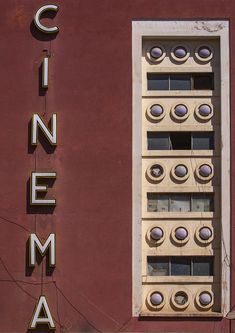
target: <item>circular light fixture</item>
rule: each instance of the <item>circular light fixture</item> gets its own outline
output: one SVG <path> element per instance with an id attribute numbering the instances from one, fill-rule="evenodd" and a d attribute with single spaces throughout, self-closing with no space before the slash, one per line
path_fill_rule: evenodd
<path id="1" fill-rule="evenodd" d="M 150 234 L 151 238 L 156 241 L 160 240 L 163 237 L 164 233 L 162 229 L 158 227 L 154 227 L 156 228 L 151 229 Z"/>
<path id="2" fill-rule="evenodd" d="M 153 163 L 149 165 L 146 171 L 146 173 L 147 179 L 154 182 L 158 182 L 162 180 L 165 176 L 165 169 L 163 165 L 159 163 Z"/>
<path id="3" fill-rule="evenodd" d="M 202 225 L 204 226 L 199 226 L 196 230 L 196 234 L 195 234 L 198 241 L 204 245 L 207 245 L 212 242 L 212 241 L 214 237 L 214 232 L 213 227 L 206 225 Z"/>
<path id="4" fill-rule="evenodd" d="M 188 229 L 187 229 L 181 225 L 179 225 L 172 229 L 171 236 L 174 242 L 180 245 L 183 245 L 187 243 L 189 239 L 190 235 Z"/>
<path id="5" fill-rule="evenodd" d="M 173 166 L 171 170 L 171 174 L 174 179 L 180 182 L 183 182 L 187 180 L 189 176 L 188 166 L 185 164 L 177 164 Z"/>
<path id="6" fill-rule="evenodd" d="M 161 104 L 155 103 L 157 104 L 152 104 L 147 107 L 146 113 L 147 117 L 150 121 L 157 122 L 163 119 L 164 118 L 166 113 L 162 104 Z"/>
<path id="7" fill-rule="evenodd" d="M 163 297 L 161 293 L 157 292 L 156 292 L 152 294 L 151 293 L 150 299 L 151 303 L 156 306 L 161 304 L 163 301 Z"/>
<path id="8" fill-rule="evenodd" d="M 200 289 L 196 295 L 196 302 L 197 306 L 201 309 L 206 310 L 210 309 L 214 302 L 214 296 L 212 292 L 208 290 L 205 290 L 201 289 L 201 291 Z"/>
<path id="9" fill-rule="evenodd" d="M 147 300 L 146 298 L 147 305 L 150 310 L 160 310 L 165 304 L 165 298 L 162 292 L 154 290 L 151 290 L 147 296 Z"/>
<path id="10" fill-rule="evenodd" d="M 151 48 L 150 53 L 151 57 L 157 59 L 161 58 L 163 54 L 163 50 L 162 48 L 158 46 L 155 46 Z"/>
<path id="11" fill-rule="evenodd" d="M 183 227 L 180 227 L 176 229 L 175 232 L 175 236 L 178 240 L 182 240 L 181 241 L 186 239 L 188 237 L 188 233 L 187 229 Z"/>
<path id="12" fill-rule="evenodd" d="M 196 116 L 199 120 L 206 121 L 207 121 L 212 118 L 213 114 L 213 108 L 212 104 L 207 103 L 203 103 L 196 106 L 195 111 Z"/>
<path id="13" fill-rule="evenodd" d="M 202 227 L 199 231 L 199 235 L 202 240 L 207 240 L 211 238 L 212 236 L 212 230 L 210 228 L 206 227 Z"/>
<path id="14" fill-rule="evenodd" d="M 211 180 L 213 178 L 214 174 L 214 169 L 212 164 L 208 162 L 204 163 L 203 163 L 197 166 L 195 172 L 198 179 L 205 182 Z"/>
<path id="15" fill-rule="evenodd" d="M 184 289 L 182 289 L 174 291 L 171 297 L 171 301 L 174 307 L 180 310 L 183 310 L 187 308 L 189 304 L 189 296 L 188 292 Z"/>
<path id="16" fill-rule="evenodd" d="M 184 103 L 176 103 L 178 104 L 174 104 L 171 109 L 171 116 L 176 120 L 181 122 L 185 120 L 189 117 L 189 113 L 188 106 Z"/>
<path id="17" fill-rule="evenodd" d="M 196 58 L 201 62 L 206 62 L 210 61 L 213 57 L 214 52 L 213 49 L 210 45 L 201 45 L 196 48 L 195 53 Z"/>
<path id="18" fill-rule="evenodd" d="M 148 48 L 146 54 L 148 58 L 151 62 L 160 62 L 165 58 L 166 54 L 166 52 L 163 46 L 158 44 L 153 46 L 152 46 Z"/>
<path id="19" fill-rule="evenodd" d="M 166 235 L 165 229 L 161 226 L 157 225 L 152 225 L 147 231 L 146 236 L 148 243 L 152 244 L 155 246 L 157 246 L 163 243 L 165 239 Z"/>
<path id="20" fill-rule="evenodd" d="M 190 54 L 189 48 L 185 45 L 176 45 L 178 46 L 174 46 L 171 51 L 171 56 L 175 61 L 180 62 L 185 62 L 188 58 Z"/>

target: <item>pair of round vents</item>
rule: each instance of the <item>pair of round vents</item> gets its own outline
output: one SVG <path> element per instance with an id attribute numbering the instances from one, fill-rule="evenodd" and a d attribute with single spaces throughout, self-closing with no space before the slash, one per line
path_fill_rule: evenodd
<path id="1" fill-rule="evenodd" d="M 170 54 L 170 56 L 172 60 L 181 63 L 179 62 L 184 62 L 189 58 L 190 54 L 190 48 L 186 45 L 176 45 L 171 49 Z M 193 51 L 192 49 L 192 54 L 194 53 L 197 60 L 201 62 L 206 62 L 210 61 L 213 57 L 214 52 L 212 47 L 209 45 L 200 45 Z M 147 55 L 150 60 L 154 62 L 160 62 L 165 58 L 167 53 L 163 45 L 158 44 L 151 47 L 147 50 Z"/>
<path id="2" fill-rule="evenodd" d="M 174 104 L 171 108 L 171 113 L 172 118 L 178 121 L 184 121 L 189 117 L 190 113 L 188 105 L 185 104 L 187 103 L 176 103 L 178 104 Z M 207 103 L 201 103 L 195 107 L 195 114 L 198 119 L 202 121 L 207 121 L 212 118 L 213 114 L 213 107 L 211 104 Z M 163 105 L 156 103 L 158 104 L 153 104 L 148 107 L 147 110 L 147 117 L 152 121 L 158 121 L 162 120 L 165 116 L 166 115 L 166 111 Z"/>
<path id="3" fill-rule="evenodd" d="M 190 295 L 188 291 L 186 289 L 182 288 L 183 289 L 178 289 L 174 291 L 171 295 L 170 300 L 170 302 L 173 308 L 175 308 L 179 310 L 183 310 L 187 308 L 190 303 Z M 214 296 L 212 292 L 208 290 L 204 289 L 200 289 L 197 293 L 195 297 L 195 301 L 197 308 L 205 310 L 210 309 L 214 302 Z M 147 303 L 151 310 L 159 310 L 163 308 L 166 302 L 166 297 L 162 292 L 158 291 L 152 291 L 148 294 L 147 299 Z"/>
<path id="4" fill-rule="evenodd" d="M 147 175 L 150 180 L 155 182 L 159 182 L 160 181 L 165 177 L 166 173 L 165 167 L 162 164 L 158 163 L 152 163 L 147 169 Z M 202 163 L 197 166 L 195 170 L 196 175 L 198 179 L 204 181 L 208 181 L 213 178 L 214 173 L 214 169 L 212 164 L 208 162 L 206 163 Z M 177 164 L 172 167 L 171 171 L 171 175 L 175 180 L 180 181 L 185 181 L 189 176 L 189 169 L 187 165 L 182 163 L 183 164 Z"/>
<path id="5" fill-rule="evenodd" d="M 175 243 L 180 244 L 178 245 L 183 245 L 187 243 L 190 237 L 190 233 L 188 229 L 181 225 L 177 225 L 179 226 L 174 227 L 171 232 L 171 236 Z M 213 228 L 209 226 L 199 226 L 196 230 L 195 235 L 197 240 L 201 243 L 206 245 L 210 243 L 213 239 L 214 235 Z M 147 238 L 148 238 L 150 242 L 154 243 L 155 245 L 159 245 L 164 242 L 166 235 L 166 233 L 163 227 L 156 226 L 150 228 L 147 233 Z"/>

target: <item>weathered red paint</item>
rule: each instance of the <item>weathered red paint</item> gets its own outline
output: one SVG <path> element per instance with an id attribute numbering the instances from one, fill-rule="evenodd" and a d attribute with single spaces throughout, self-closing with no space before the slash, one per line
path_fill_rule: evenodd
<path id="1" fill-rule="evenodd" d="M 61 30 L 56 38 L 49 41 L 36 32 L 31 23 L 35 11 L 46 2 L 41 1 L 1 1 L 0 21 L 1 27 L 1 70 L 0 91 L 1 111 L 0 134 L 1 165 L 0 169 L 1 189 L 0 214 L 0 288 L 1 292 L 0 315 L 0 332 L 26 332 L 37 299 L 42 292 L 46 295 L 59 332 L 114 331 L 142 332 L 189 332 L 224 333 L 235 332 L 235 324 L 225 319 L 144 319 L 132 318 L 131 234 L 132 134 L 132 92 L 131 23 L 133 19 L 163 19 L 230 18 L 231 27 L 231 135 L 232 157 L 235 152 L 235 118 L 233 113 L 234 64 L 233 60 L 235 27 L 235 3 L 231 0 L 203 0 L 199 2 L 178 0 L 103 0 L 95 1 L 61 0 L 56 3 L 61 7 L 54 20 Z M 58 172 L 58 177 L 51 192 L 59 203 L 53 212 L 45 209 L 30 210 L 27 204 L 27 184 L 30 174 L 35 168 L 40 171 L 51 170 Z M 46 237 L 51 232 L 55 232 L 57 239 L 57 265 L 51 276 L 47 276 L 45 260 L 31 272 L 26 269 L 26 243 L 30 232 L 36 232 L 39 237 Z M 54 152 L 45 150 L 40 144 L 34 151 L 28 145 L 28 124 L 34 112 L 38 112 L 49 120 L 52 113 L 57 111 L 59 124 L 59 143 Z M 38 89 L 38 71 L 45 47 L 51 51 L 50 78 L 49 90 L 45 96 L 40 96 Z M 235 303 L 235 274 L 232 268 L 232 308 Z M 235 236 L 234 224 L 235 210 L 232 203 L 232 240 Z M 234 159 L 232 159 L 232 199 L 234 195 Z M 235 246 L 233 242 L 232 263 L 234 261 Z"/>

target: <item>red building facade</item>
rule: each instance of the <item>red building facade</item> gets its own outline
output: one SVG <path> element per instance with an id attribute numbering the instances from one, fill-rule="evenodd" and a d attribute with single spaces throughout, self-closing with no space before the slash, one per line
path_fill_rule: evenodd
<path id="1" fill-rule="evenodd" d="M 26 332 L 29 328 L 35 306 L 40 295 L 45 295 L 58 332 L 197 332 L 235 332 L 234 321 L 223 317 L 180 317 L 133 317 L 132 272 L 132 29 L 132 21 L 169 19 L 170 20 L 229 20 L 230 42 L 231 118 L 231 250 L 229 263 L 231 270 L 231 303 L 229 307 L 232 311 L 234 304 L 233 239 L 234 235 L 233 221 L 234 217 L 233 198 L 234 194 L 233 173 L 234 138 L 233 93 L 233 43 L 235 7 L 232 1 L 203 1 L 199 4 L 192 1 L 112 1 L 58 1 L 59 11 L 55 14 L 46 14 L 40 21 L 49 26 L 56 24 L 60 28 L 57 34 L 44 34 L 36 28 L 33 21 L 35 12 L 46 3 L 40 1 L 9 1 L 1 4 L 1 103 L 0 142 L 2 155 L 0 173 L 1 182 L 0 245 L 0 263 L 1 315 L 0 332 Z M 28 265 L 29 235 L 35 232 L 44 242 L 51 233 L 56 234 L 56 267 L 47 266 L 46 257 L 33 268 Z M 48 196 L 56 199 L 56 206 L 31 206 L 30 201 L 30 177 L 32 171 L 57 173 L 56 180 L 49 185 Z M 34 113 L 39 114 L 47 125 L 53 113 L 57 114 L 58 143 L 56 147 L 51 146 L 45 138 L 39 135 L 39 144 L 31 146 L 31 120 Z M 41 65 L 45 55 L 50 55 L 49 86 L 47 90 L 41 87 Z M 48 325 L 38 325 L 35 331 L 49 331 Z"/>

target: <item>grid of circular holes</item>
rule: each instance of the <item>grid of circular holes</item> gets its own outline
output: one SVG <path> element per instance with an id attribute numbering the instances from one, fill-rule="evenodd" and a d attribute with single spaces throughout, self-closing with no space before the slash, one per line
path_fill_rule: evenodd
<path id="1" fill-rule="evenodd" d="M 203 44 L 198 46 L 197 46 L 194 52 L 195 54 L 196 59 L 201 62 L 206 62 L 210 61 L 213 57 L 214 55 L 214 51 L 212 46 L 207 44 Z M 187 45 L 183 45 L 179 44 L 181 45 L 176 45 L 172 48 L 170 53 L 171 57 L 174 61 L 181 62 L 185 62 L 188 58 L 190 54 L 190 50 L 188 46 Z M 165 58 L 166 54 L 165 48 L 161 45 L 157 44 L 148 48 L 146 54 L 147 52 L 147 57 L 153 62 L 160 62 Z"/>

